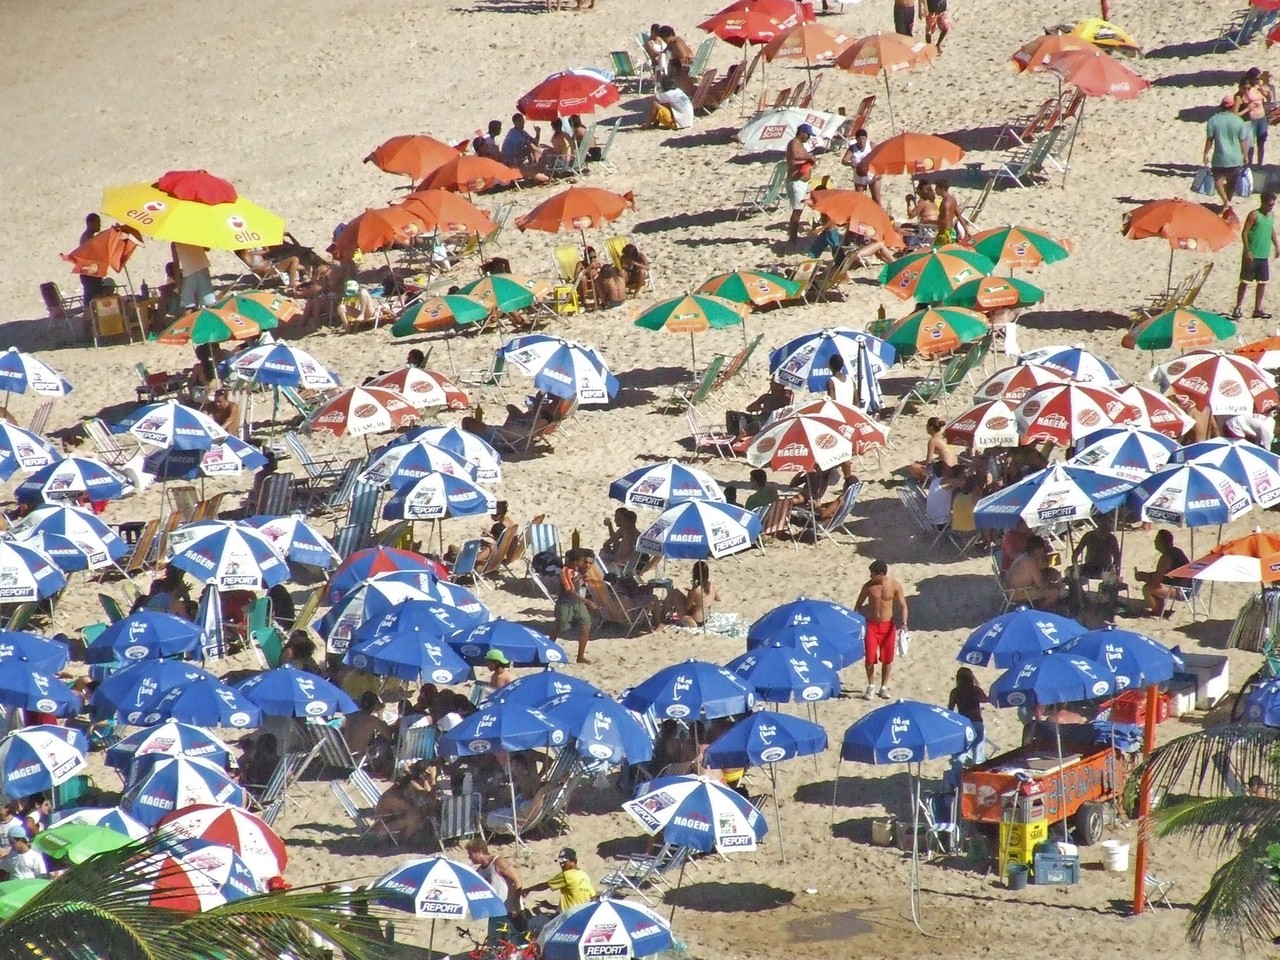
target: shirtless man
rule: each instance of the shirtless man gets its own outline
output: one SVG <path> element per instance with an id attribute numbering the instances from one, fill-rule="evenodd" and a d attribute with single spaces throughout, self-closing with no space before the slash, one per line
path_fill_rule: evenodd
<path id="1" fill-rule="evenodd" d="M 1050 550 L 1046 541 L 1038 536 L 1031 536 L 1024 552 L 1015 558 L 1005 574 L 1005 586 L 1011 593 L 1015 602 L 1023 602 L 1042 610 L 1053 609 L 1064 597 L 1064 585 L 1059 574 L 1049 565 Z"/>
<path id="2" fill-rule="evenodd" d="M 867 162 L 873 146 L 865 129 L 858 129 L 854 135 L 854 140 L 847 149 L 841 162 L 853 169 L 853 183 L 855 192 L 869 192 L 874 203 L 881 204 L 881 176 L 871 171 Z"/>
<path id="3" fill-rule="evenodd" d="M 793 242 L 798 239 L 801 219 L 809 192 L 809 182 L 815 162 L 807 147 L 808 142 L 815 135 L 812 126 L 800 123 L 794 136 L 788 143 L 786 149 L 786 188 L 791 211 L 789 223 L 789 240 Z"/>
<path id="4" fill-rule="evenodd" d="M 881 699 L 892 699 L 889 684 L 891 668 L 896 652 L 897 628 L 893 619 L 896 605 L 900 613 L 902 631 L 908 628 L 908 609 L 902 585 L 888 575 L 888 566 L 883 560 L 874 560 L 870 566 L 870 578 L 863 586 L 854 607 L 855 611 L 862 612 L 867 622 L 865 641 L 866 652 L 865 662 L 867 685 L 862 698 L 869 701 L 875 691 L 874 677 L 876 662 L 881 663 L 881 680 L 878 695 Z"/>
<path id="5" fill-rule="evenodd" d="M 225 389 L 219 388 L 214 392 L 212 400 L 208 403 L 205 412 L 220 426 L 230 434 L 234 434 L 240 424 L 240 405 L 234 401 L 230 400 Z"/>
<path id="6" fill-rule="evenodd" d="M 935 184 L 939 200 L 938 232 L 935 242 L 935 246 L 958 242 L 960 238 L 959 228 L 964 227 L 966 231 L 972 232 L 974 226 L 962 215 L 958 199 L 950 191 L 949 181 L 940 178 Z"/>

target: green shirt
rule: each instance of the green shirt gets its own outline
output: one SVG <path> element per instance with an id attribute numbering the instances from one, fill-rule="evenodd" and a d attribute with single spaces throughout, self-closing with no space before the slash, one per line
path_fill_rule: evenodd
<path id="1" fill-rule="evenodd" d="M 749 511 L 754 511 L 763 506 L 767 506 L 773 504 L 777 499 L 777 494 L 771 487 L 766 487 L 755 491 L 749 496 L 745 503 L 744 508 Z"/>
<path id="2" fill-rule="evenodd" d="M 1215 168 L 1241 167 L 1246 162 L 1241 142 L 1245 135 L 1245 124 L 1241 117 L 1229 110 L 1220 110 L 1209 119 L 1206 126 L 1206 138 L 1214 143 L 1210 165 Z"/>
<path id="3" fill-rule="evenodd" d="M 1252 225 L 1245 239 L 1246 248 L 1253 259 L 1268 259 L 1273 255 L 1272 240 L 1274 225 L 1274 211 L 1270 214 L 1263 214 L 1260 209 L 1252 213 Z"/>

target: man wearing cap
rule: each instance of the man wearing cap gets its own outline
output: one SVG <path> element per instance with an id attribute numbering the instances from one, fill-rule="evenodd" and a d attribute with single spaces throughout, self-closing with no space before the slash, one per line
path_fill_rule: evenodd
<path id="1" fill-rule="evenodd" d="M 1225 205 L 1224 214 L 1229 210 L 1235 193 L 1236 182 L 1245 164 L 1245 157 L 1249 147 L 1249 139 L 1245 121 L 1236 113 L 1233 98 L 1228 96 L 1222 99 L 1219 109 L 1207 122 L 1203 162 L 1210 166 L 1214 180 L 1215 189 Z"/>
<path id="2" fill-rule="evenodd" d="M 558 852 L 557 859 L 560 871 L 544 882 L 525 888 L 526 894 L 544 890 L 552 890 L 560 893 L 560 912 L 565 913 L 574 907 L 590 902 L 597 894 L 586 872 L 578 867 L 576 850 L 565 847 Z"/>
<path id="3" fill-rule="evenodd" d="M 813 128 L 808 124 L 801 123 L 797 128 L 795 136 L 788 142 L 786 149 L 786 190 L 792 213 L 789 222 L 789 240 L 793 242 L 798 239 L 802 213 L 809 193 L 809 182 L 815 161 L 807 146 L 814 135 Z"/>
<path id="4" fill-rule="evenodd" d="M 346 280 L 343 298 L 337 303 L 336 312 L 346 331 L 350 332 L 353 326 L 365 324 L 372 325 L 377 320 L 377 309 L 370 294 L 360 286 L 357 280 Z"/>
<path id="5" fill-rule="evenodd" d="M 490 670 L 489 685 L 494 690 L 502 688 L 515 680 L 515 676 L 510 669 L 511 662 L 502 651 L 494 649 L 489 651 L 485 654 L 485 659 Z"/>
<path id="6" fill-rule="evenodd" d="M 25 827 L 21 825 L 11 826 L 8 834 L 11 853 L 0 861 L 0 870 L 7 874 L 7 879 L 32 879 L 46 876 L 49 872 L 45 858 L 32 848 L 30 837 Z"/>

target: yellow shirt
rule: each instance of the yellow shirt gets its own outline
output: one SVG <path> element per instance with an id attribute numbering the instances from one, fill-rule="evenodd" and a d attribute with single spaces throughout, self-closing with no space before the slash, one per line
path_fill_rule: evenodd
<path id="1" fill-rule="evenodd" d="M 560 911 L 565 913 L 576 906 L 590 902 L 596 893 L 588 875 L 581 869 L 574 868 L 564 870 L 550 878 L 547 883 L 550 890 L 560 891 Z"/>

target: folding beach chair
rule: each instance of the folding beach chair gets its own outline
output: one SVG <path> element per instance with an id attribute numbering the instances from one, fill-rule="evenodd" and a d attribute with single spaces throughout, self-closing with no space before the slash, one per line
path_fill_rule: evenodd
<path id="1" fill-rule="evenodd" d="M 600 880 L 599 886 L 602 894 L 611 898 L 636 893 L 649 905 L 654 903 L 646 893 L 646 887 L 664 891 L 671 887 L 673 879 L 679 876 L 681 868 L 685 866 L 691 854 L 690 847 L 665 843 L 652 854 L 634 854 L 624 858 L 616 858 L 620 864 Z"/>
<path id="2" fill-rule="evenodd" d="M 544 523 L 531 523 L 525 526 L 524 534 L 527 545 L 525 577 L 549 600 L 555 599 L 533 564 L 535 559 L 542 553 L 552 552 L 558 556 L 562 553 L 558 528 L 554 524 Z"/>
<path id="3" fill-rule="evenodd" d="M 763 187 L 745 189 L 737 205 L 735 220 L 740 219 L 743 214 L 763 213 L 772 211 L 779 205 L 786 178 L 786 162 L 780 162 L 774 166 L 769 182 Z"/>

